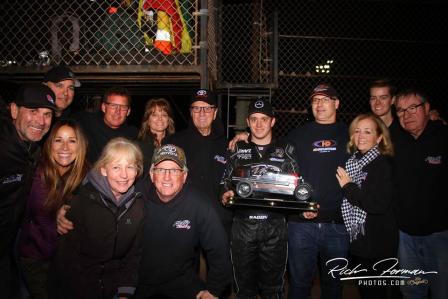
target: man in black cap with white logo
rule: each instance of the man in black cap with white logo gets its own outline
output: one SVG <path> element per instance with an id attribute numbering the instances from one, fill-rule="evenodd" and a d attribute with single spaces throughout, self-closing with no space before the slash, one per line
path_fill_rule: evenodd
<path id="1" fill-rule="evenodd" d="M 283 298 L 284 276 L 286 268 L 287 254 L 287 225 L 284 215 L 271 209 L 255 208 L 240 208 L 235 210 L 231 235 L 231 250 L 234 273 L 234 288 L 237 298 L 256 298 L 258 293 L 262 299 L 274 298 Z M 269 165 L 290 172 L 298 173 L 299 171 L 294 159 L 294 147 L 287 143 L 274 140 L 272 129 L 276 121 L 271 104 L 263 99 L 255 99 L 249 104 L 247 124 L 250 129 L 250 143 L 241 141 L 237 143 L 227 162 L 223 183 L 226 191 L 222 196 L 222 200 L 225 205 L 234 194 L 231 184 L 232 176 L 238 175 L 235 172 L 237 168 L 244 165 L 259 164 Z"/>
<path id="2" fill-rule="evenodd" d="M 2 164 L 0 171 L 0 234 L 1 238 L 0 247 L 0 295 L 5 298 L 18 298 L 18 279 L 16 265 L 14 264 L 13 253 L 14 241 L 16 237 L 25 205 L 25 200 L 30 189 L 32 177 L 39 154 L 39 150 L 37 142 L 41 140 L 48 131 L 50 127 L 54 111 L 56 110 L 55 101 L 55 95 L 50 88 L 42 84 L 29 84 L 21 87 L 15 100 L 10 105 L 10 115 L 0 119 L 0 160 Z"/>
<path id="3" fill-rule="evenodd" d="M 74 99 L 75 91 L 75 87 L 80 87 L 81 85 L 80 81 L 76 78 L 74 74 L 68 67 L 60 65 L 52 68 L 44 75 L 44 84 L 51 88 L 54 93 L 56 97 L 55 104 L 58 109 L 55 113 L 55 117 L 68 117 L 70 113 L 69 107 Z"/>
<path id="4" fill-rule="evenodd" d="M 187 159 L 183 150 L 171 144 L 167 144 L 158 148 L 153 155 L 150 176 L 155 188 L 149 188 L 143 180 L 136 187 L 141 190 L 145 199 L 145 220 L 142 258 L 140 263 L 139 282 L 135 295 L 135 299 L 157 298 L 161 297 L 175 299 L 217 299 L 230 283 L 231 270 L 227 238 L 223 227 L 212 204 L 205 194 L 190 184 L 185 184 L 189 170 L 187 166 Z M 206 282 L 201 280 L 196 271 L 196 260 L 201 249 L 206 253 L 208 264 L 208 270 Z"/>

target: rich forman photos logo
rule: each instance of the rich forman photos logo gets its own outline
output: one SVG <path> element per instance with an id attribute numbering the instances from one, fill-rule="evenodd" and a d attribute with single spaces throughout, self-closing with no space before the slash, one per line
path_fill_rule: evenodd
<path id="1" fill-rule="evenodd" d="M 328 270 L 328 274 L 335 279 L 340 279 L 341 281 L 354 280 L 358 281 L 358 285 L 376 285 L 380 286 L 393 285 L 416 285 L 427 284 L 431 275 L 437 275 L 438 271 L 427 271 L 420 269 L 405 269 L 399 268 L 399 260 L 396 258 L 389 258 L 380 260 L 369 267 L 363 266 L 362 264 L 350 265 L 346 258 L 335 258 L 327 261 L 326 264 Z"/>

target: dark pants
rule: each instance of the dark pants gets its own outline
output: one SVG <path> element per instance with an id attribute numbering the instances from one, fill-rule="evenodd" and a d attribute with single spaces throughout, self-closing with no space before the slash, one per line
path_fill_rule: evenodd
<path id="1" fill-rule="evenodd" d="M 3 298 L 14 299 L 19 297 L 19 277 L 16 264 L 14 258 L 12 254 L 7 254 L 0 257 L 0 297 Z"/>
<path id="2" fill-rule="evenodd" d="M 233 223 L 231 239 L 231 246 L 232 262 L 234 271 L 236 299 L 256 299 L 259 292 L 261 299 L 279 298 L 283 298 L 284 274 L 285 274 L 287 257 L 287 239 L 286 222 L 283 217 L 273 219 L 261 220 L 246 219 L 235 217 Z"/>
<path id="3" fill-rule="evenodd" d="M 289 290 L 289 298 L 294 299 L 309 298 L 311 290 L 313 279 L 317 271 L 318 260 L 320 261 L 321 279 L 321 298 L 335 299 L 342 298 L 342 285 L 338 277 L 332 277 L 329 273 L 326 262 L 334 258 L 347 258 L 349 245 L 349 239 L 348 234 L 343 224 L 325 223 L 307 223 L 289 222 L 288 227 L 288 248 L 290 281 Z"/>
<path id="4" fill-rule="evenodd" d="M 173 279 L 165 283 L 156 285 L 138 284 L 135 295 L 132 299 L 148 299 L 152 298 L 157 299 L 163 298 L 176 299 L 195 299 L 197 294 L 201 291 L 205 289 L 205 285 L 200 279 L 195 272 L 192 272 Z"/>
<path id="5" fill-rule="evenodd" d="M 29 258 L 21 257 L 20 259 L 22 271 L 26 285 L 28 291 L 32 299 L 44 299 L 48 298 L 47 280 L 50 263 L 49 261 L 46 261 Z"/>

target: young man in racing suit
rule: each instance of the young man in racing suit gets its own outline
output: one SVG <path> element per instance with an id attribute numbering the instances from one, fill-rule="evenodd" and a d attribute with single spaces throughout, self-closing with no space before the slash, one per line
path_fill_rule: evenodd
<path id="1" fill-rule="evenodd" d="M 236 299 L 257 298 L 258 293 L 262 299 L 275 298 L 283 298 L 284 275 L 287 261 L 287 227 L 284 215 L 271 209 L 255 208 L 239 208 L 235 210 L 231 234 L 231 254 L 233 267 Z M 226 191 L 222 196 L 222 202 L 226 204 L 235 193 L 231 190 L 231 179 L 236 168 L 248 164 L 258 163 L 271 165 L 280 169 L 285 172 L 297 172 L 298 168 L 293 157 L 294 148 L 288 144 L 274 141 L 272 135 L 272 128 L 275 123 L 275 119 L 272 108 L 269 102 L 259 99 L 251 102 L 249 108 L 247 122 L 251 132 L 249 143 L 241 141 L 237 143 L 227 162 L 223 182 Z"/>

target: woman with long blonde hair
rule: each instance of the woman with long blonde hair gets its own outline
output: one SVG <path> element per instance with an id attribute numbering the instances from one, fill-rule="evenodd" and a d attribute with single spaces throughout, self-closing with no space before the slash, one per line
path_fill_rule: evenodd
<path id="1" fill-rule="evenodd" d="M 86 159 L 87 141 L 78 124 L 69 120 L 64 120 L 56 123 L 53 127 L 43 146 L 42 156 L 34 176 L 30 193 L 28 197 L 22 229 L 19 239 L 19 248 L 24 276 L 31 298 L 47 298 L 46 281 L 50 263 L 56 251 L 58 242 L 58 235 L 56 229 L 56 212 L 64 203 L 68 203 L 86 175 L 88 168 Z"/>

